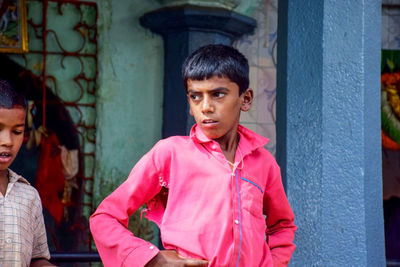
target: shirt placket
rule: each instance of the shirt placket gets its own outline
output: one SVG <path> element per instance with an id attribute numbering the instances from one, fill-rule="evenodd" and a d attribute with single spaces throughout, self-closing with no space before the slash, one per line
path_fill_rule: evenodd
<path id="1" fill-rule="evenodd" d="M 243 235 L 242 228 L 241 208 L 240 185 L 239 180 L 240 172 L 237 168 L 237 164 L 235 164 L 234 168 L 231 175 L 232 201 L 232 220 L 233 230 L 234 250 L 231 262 L 231 266 L 235 267 L 239 266 L 242 242 Z"/>
<path id="2" fill-rule="evenodd" d="M 208 147 L 208 149 L 213 156 L 223 165 L 230 171 L 231 180 L 231 184 L 232 214 L 232 222 L 231 224 L 233 228 L 233 252 L 230 263 L 230 266 L 235 267 L 239 266 L 240 260 L 241 247 L 242 239 L 242 230 L 241 207 L 240 186 L 239 180 L 240 176 L 240 170 L 237 168 L 241 161 L 235 162 L 232 170 L 222 151 L 217 143 L 213 142 Z"/>

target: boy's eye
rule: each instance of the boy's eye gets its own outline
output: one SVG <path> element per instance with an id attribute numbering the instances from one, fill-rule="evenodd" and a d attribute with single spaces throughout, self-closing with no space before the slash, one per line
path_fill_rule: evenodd
<path id="1" fill-rule="evenodd" d="M 226 95 L 226 93 L 220 92 L 215 92 L 214 95 L 215 97 L 220 98 Z"/>
<path id="2" fill-rule="evenodd" d="M 23 134 L 24 132 L 20 130 L 14 130 L 13 133 L 17 135 Z"/>
<path id="3" fill-rule="evenodd" d="M 189 97 L 193 100 L 198 100 L 199 98 L 199 96 L 194 94 L 190 94 Z"/>

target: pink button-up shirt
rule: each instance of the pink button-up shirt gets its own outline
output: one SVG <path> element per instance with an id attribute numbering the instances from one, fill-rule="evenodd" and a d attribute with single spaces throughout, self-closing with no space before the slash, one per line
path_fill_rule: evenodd
<path id="1" fill-rule="evenodd" d="M 142 204 L 147 203 L 148 208 L 147 217 L 160 227 L 161 237 L 165 249 L 173 249 L 185 257 L 208 260 L 210 266 L 286 266 L 295 248 L 293 242 L 295 229 L 294 216 L 285 194 L 281 181 L 280 170 L 273 156 L 263 147 L 269 140 L 239 125 L 238 131 L 240 138 L 233 168 L 227 161 L 218 143 L 204 135 L 198 127 L 193 127 L 190 136 L 175 136 L 160 141 L 135 165 L 126 181 L 121 185 L 101 203 L 90 219 L 90 227 L 98 250 L 105 266 L 143 266 L 158 253 L 158 249 L 151 244 L 134 236 L 127 228 L 129 218 Z"/>

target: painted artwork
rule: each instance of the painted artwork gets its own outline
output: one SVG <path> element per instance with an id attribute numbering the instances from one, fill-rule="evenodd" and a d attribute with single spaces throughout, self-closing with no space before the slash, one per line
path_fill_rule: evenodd
<path id="1" fill-rule="evenodd" d="M 398 241 L 400 237 L 400 228 L 398 227 L 400 223 L 400 51 L 397 46 L 395 50 L 382 50 L 381 61 L 381 111 L 382 161 L 383 195 L 385 230 L 385 243 L 387 263 L 395 262 L 399 262 L 400 258 L 400 244 Z"/>
<path id="2" fill-rule="evenodd" d="M 381 77 L 381 82 L 382 86 L 381 91 L 381 114 L 382 130 L 382 143 L 383 147 L 393 150 L 400 150 L 400 78 L 400 50 L 382 50 Z"/>
<path id="3" fill-rule="evenodd" d="M 28 51 L 27 38 L 27 26 L 26 5 L 25 0 L 0 0 L 0 52 L 7 53 L 25 53 Z"/>

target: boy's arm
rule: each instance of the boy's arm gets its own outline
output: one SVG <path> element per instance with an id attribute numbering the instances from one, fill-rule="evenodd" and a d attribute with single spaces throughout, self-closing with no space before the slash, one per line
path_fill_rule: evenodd
<path id="1" fill-rule="evenodd" d="M 44 259 L 32 259 L 31 262 L 30 267 L 42 267 L 55 266 L 57 266 L 50 263 L 50 262 Z"/>
<path id="2" fill-rule="evenodd" d="M 137 163 L 124 183 L 120 185 L 117 189 L 104 199 L 95 212 L 90 218 L 90 229 L 103 262 L 104 266 L 143 266 L 159 253 L 157 247 L 146 241 L 134 236 L 132 232 L 127 229 L 129 218 L 142 204 L 146 203 L 154 197 L 161 189 L 159 182 L 159 175 L 156 169 L 151 153 L 148 153 Z"/>
<path id="3" fill-rule="evenodd" d="M 275 163 L 270 169 L 264 196 L 264 213 L 267 215 L 266 220 L 267 227 L 266 232 L 267 242 L 270 248 L 274 264 L 274 267 L 287 266 L 290 260 L 292 254 L 295 249 L 295 246 L 293 242 L 296 229 L 294 222 L 294 215 L 288 201 L 282 184 L 279 166 Z"/>

